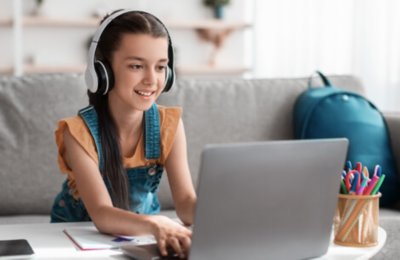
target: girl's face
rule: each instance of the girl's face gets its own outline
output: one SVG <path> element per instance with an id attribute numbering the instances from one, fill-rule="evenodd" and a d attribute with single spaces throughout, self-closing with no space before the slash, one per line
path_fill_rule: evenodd
<path id="1" fill-rule="evenodd" d="M 109 102 L 116 102 L 125 109 L 131 109 L 143 111 L 148 110 L 158 97 L 164 88 L 166 70 L 168 62 L 168 39 L 163 37 L 156 38 L 150 35 L 144 34 L 128 34 L 123 35 L 118 49 L 113 54 L 111 60 L 111 65 L 115 79 L 115 83 L 113 88 L 109 93 Z"/>

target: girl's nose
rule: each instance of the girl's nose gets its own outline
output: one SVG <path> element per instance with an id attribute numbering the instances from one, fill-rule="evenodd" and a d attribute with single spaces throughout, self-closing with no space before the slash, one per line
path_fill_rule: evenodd
<path id="1" fill-rule="evenodd" d="M 151 85 L 149 86 L 156 84 L 157 78 L 155 73 L 156 72 L 151 69 L 149 69 L 148 71 L 147 69 L 145 76 L 143 80 L 143 83 L 146 85 Z"/>

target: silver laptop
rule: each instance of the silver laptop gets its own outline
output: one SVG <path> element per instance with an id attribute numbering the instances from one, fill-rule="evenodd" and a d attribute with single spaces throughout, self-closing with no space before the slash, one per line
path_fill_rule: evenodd
<path id="1" fill-rule="evenodd" d="M 189 256 L 189 260 L 210 259 L 216 260 L 229 259 L 303 259 L 317 257 L 325 254 L 328 248 L 340 182 L 340 174 L 345 162 L 348 145 L 347 139 L 320 139 L 316 140 L 296 140 L 209 145 L 203 150 L 197 191 L 198 199 L 193 229 L 192 245 Z M 142 259 L 159 259 L 154 244 L 153 249 L 146 248 L 146 252 L 153 252 L 154 256 L 147 255 Z M 128 255 L 133 256 L 138 247 L 127 246 L 122 250 Z"/>

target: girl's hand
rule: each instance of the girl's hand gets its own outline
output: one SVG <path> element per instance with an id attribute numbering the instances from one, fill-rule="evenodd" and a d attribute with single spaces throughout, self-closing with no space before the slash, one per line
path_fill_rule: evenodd
<path id="1" fill-rule="evenodd" d="M 174 221 L 167 217 L 159 215 L 155 216 L 150 216 L 150 221 L 152 228 L 152 233 L 155 237 L 158 244 L 159 249 L 162 256 L 167 256 L 168 254 L 167 248 L 170 247 L 183 259 L 188 253 L 190 248 L 192 232 L 188 229 L 180 224 Z"/>

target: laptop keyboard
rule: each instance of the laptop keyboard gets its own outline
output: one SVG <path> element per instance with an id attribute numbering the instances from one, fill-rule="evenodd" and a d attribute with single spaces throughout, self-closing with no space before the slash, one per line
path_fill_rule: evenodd
<path id="1" fill-rule="evenodd" d="M 163 257 L 153 258 L 152 260 L 160 259 L 161 260 L 175 260 L 179 259 L 182 260 L 178 255 L 170 255 Z M 187 259 L 188 258 L 184 258 L 183 260 Z"/>
<path id="2" fill-rule="evenodd" d="M 178 259 L 185 260 L 188 258 L 183 258 L 183 259 L 178 256 L 173 250 L 172 248 L 168 248 L 168 256 L 164 256 L 166 257 L 161 256 L 158 258 L 151 259 L 154 260 L 158 259 L 163 260 L 174 260 Z"/>
<path id="3" fill-rule="evenodd" d="M 160 260 L 170 260 L 182 259 L 173 251 L 172 247 L 167 249 L 168 253 L 168 256 L 162 257 L 159 251 L 157 244 L 137 245 L 130 245 L 128 244 L 121 247 L 121 248 L 124 254 L 133 258 L 136 259 L 143 260 L 141 259 Z"/>

